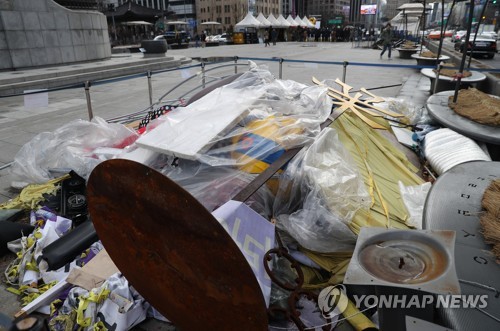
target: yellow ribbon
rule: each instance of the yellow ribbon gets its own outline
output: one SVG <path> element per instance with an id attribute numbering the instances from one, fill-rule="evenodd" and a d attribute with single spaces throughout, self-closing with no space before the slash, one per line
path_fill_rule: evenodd
<path id="1" fill-rule="evenodd" d="M 10 292 L 19 296 L 20 294 L 21 296 L 21 291 L 18 290 L 12 287 L 9 287 L 5 289 Z"/>
<path id="2" fill-rule="evenodd" d="M 107 329 L 102 321 L 98 321 L 100 322 L 95 323 L 93 327 L 93 330 L 96 331 L 108 331 L 108 329 Z"/>
<path id="3" fill-rule="evenodd" d="M 25 264 L 25 270 L 29 270 L 38 272 L 39 270 L 37 265 L 35 261 L 32 259 L 33 260 Z"/>
<path id="4" fill-rule="evenodd" d="M 91 317 L 85 318 L 84 313 L 88 306 L 90 302 L 96 303 L 100 303 L 108 297 L 110 290 L 105 288 L 101 288 L 100 292 L 91 292 L 86 296 L 81 296 L 79 299 L 79 304 L 77 310 L 77 324 L 81 327 L 86 327 L 90 326 L 91 321 Z"/>
<path id="5" fill-rule="evenodd" d="M 50 316 L 54 316 L 58 309 L 57 306 L 59 306 L 63 303 L 62 302 L 60 299 L 56 299 L 50 303 Z"/>
<path id="6" fill-rule="evenodd" d="M 25 295 L 21 298 L 21 306 L 25 306 L 37 298 L 51 288 L 58 282 L 54 281 L 53 282 L 40 286 L 36 288 L 26 285 L 23 285 L 19 287 L 19 291 L 21 292 L 21 295 Z"/>
<path id="7" fill-rule="evenodd" d="M 74 321 L 76 313 L 72 311 L 67 315 L 59 315 L 55 317 L 51 318 L 49 324 L 50 330 L 72 331 L 73 331 Z"/>

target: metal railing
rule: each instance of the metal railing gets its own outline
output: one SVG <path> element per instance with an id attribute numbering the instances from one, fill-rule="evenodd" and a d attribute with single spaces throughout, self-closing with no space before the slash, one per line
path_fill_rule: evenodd
<path id="1" fill-rule="evenodd" d="M 402 68 L 408 69 L 437 68 L 433 66 L 417 65 L 391 64 L 392 65 L 375 63 L 352 62 L 344 61 L 340 62 L 336 61 L 317 61 L 297 60 L 281 58 L 270 58 L 238 57 L 234 56 L 233 60 L 227 60 L 224 64 L 202 62 L 196 65 L 186 66 L 173 69 L 154 71 L 148 71 L 140 76 L 146 75 L 148 83 L 149 106 L 130 115 L 135 115 L 142 114 L 165 102 L 170 102 L 182 100 L 190 94 L 205 88 L 209 84 L 228 77 L 226 76 L 210 76 L 206 74 L 225 68 L 234 67 L 234 74 L 238 74 L 238 66 L 248 66 L 249 61 L 270 62 L 278 62 L 278 78 L 283 79 L 284 74 L 283 67 L 285 63 L 294 63 L 342 66 L 342 82 L 346 83 L 347 79 L 348 66 L 375 67 Z M 152 80 L 153 74 L 181 70 L 188 68 L 195 68 L 199 66 L 201 70 L 198 74 L 190 76 L 172 87 L 153 103 Z M 191 90 L 181 95 L 174 99 L 165 100 L 165 98 L 184 85 L 199 77 L 202 82 Z M 399 86 L 402 84 L 393 84 L 367 88 L 367 90 L 374 90 L 392 87 Z M 136 116 L 126 115 L 119 117 L 108 120 L 113 121 L 136 118 Z M 89 119 L 92 119 L 92 107 L 88 96 L 87 103 L 89 115 Z M 500 72 L 500 69 L 472 69 L 476 71 Z M 121 78 L 111 80 L 101 81 L 97 84 L 106 84 Z M 90 82 L 85 82 L 86 94 L 91 92 L 87 90 L 87 83 L 90 87 Z M 206 67 L 212 65 L 211 69 Z M 243 63 L 237 61 L 247 61 Z M 133 75 L 132 79 L 138 75 Z M 231 61 L 234 63 L 226 63 Z"/>
<path id="2" fill-rule="evenodd" d="M 104 86 L 139 78 L 147 77 L 147 93 L 148 105 L 137 110 L 123 115 L 108 117 L 107 121 L 127 124 L 143 118 L 156 107 L 167 105 L 174 108 L 185 103 L 186 99 L 207 87 L 208 85 L 238 73 L 238 67 L 248 66 L 250 62 L 269 65 L 276 64 L 277 78 L 283 79 L 287 76 L 293 76 L 296 67 L 305 68 L 309 71 L 308 66 L 317 67 L 316 71 L 320 74 L 336 77 L 341 77 L 342 82 L 348 83 L 350 73 L 357 74 L 355 68 L 365 72 L 366 67 L 378 68 L 384 70 L 401 68 L 419 70 L 423 68 L 436 68 L 427 66 L 398 64 L 351 62 L 300 60 L 281 58 L 272 58 L 236 57 L 223 57 L 224 61 L 202 62 L 195 64 L 168 69 L 159 70 L 113 78 L 91 81 L 85 81 L 81 83 L 36 91 L 0 96 L 0 100 L 11 97 L 17 97 L 40 93 L 84 89 L 86 108 L 89 120 L 93 118 L 95 110 L 92 104 L 92 94 L 97 86 Z M 199 69 L 196 74 L 190 74 L 182 80 L 175 80 L 173 85 L 169 86 L 167 91 L 162 93 L 156 101 L 153 97 L 153 90 L 165 85 L 161 79 L 165 79 L 164 74 L 184 72 L 192 69 Z M 377 90 L 397 87 L 403 84 L 390 84 L 392 85 L 364 86 L 367 90 Z M 500 73 L 500 69 L 471 69 L 471 71 L 483 71 L 493 73 Z M 153 81 L 155 77 L 159 79 L 156 87 Z M 6 163 L 0 170 L 10 166 Z M 174 96 L 174 92 L 179 92 L 178 95 Z M 387 81 L 381 78 L 381 82 Z"/>
<path id="3" fill-rule="evenodd" d="M 203 61 L 198 64 L 154 71 L 149 70 L 144 73 L 128 75 L 114 78 L 92 81 L 85 81 L 81 83 L 43 90 L 0 96 L 0 99 L 10 97 L 52 92 L 73 89 L 83 88 L 85 93 L 88 116 L 90 120 L 94 117 L 91 98 L 91 87 L 110 84 L 142 77 L 147 77 L 147 84 L 149 104 L 148 106 L 132 113 L 108 119 L 110 121 L 125 122 L 128 120 L 135 120 L 139 116 L 153 109 L 154 107 L 167 103 L 178 105 L 182 104 L 182 101 L 190 95 L 204 88 L 209 84 L 228 77 L 230 74 L 218 76 L 209 74 L 223 69 L 234 68 L 234 74 L 238 74 L 238 67 L 244 66 L 248 66 L 249 62 L 278 63 L 278 78 L 283 80 L 284 74 L 284 65 L 296 63 L 305 64 L 335 66 L 342 67 L 342 82 L 347 82 L 348 67 L 368 67 L 391 68 L 391 69 L 400 68 L 410 69 L 435 68 L 435 66 L 395 64 L 367 63 L 362 62 L 299 60 L 280 58 L 272 58 L 238 57 L 236 56 L 229 59 L 224 56 L 225 61 L 203 62 Z M 199 68 L 200 70 L 197 74 L 192 75 L 177 83 L 163 94 L 155 101 L 153 101 L 153 85 L 152 78 L 157 75 L 164 73 L 186 70 L 191 68 Z M 201 83 L 192 87 L 186 92 L 174 98 L 166 100 L 165 98 L 183 86 L 193 82 L 197 77 Z M 402 84 L 394 84 L 365 88 L 368 90 L 374 90 L 398 86 Z M 471 71 L 500 73 L 500 69 L 470 69 Z"/>

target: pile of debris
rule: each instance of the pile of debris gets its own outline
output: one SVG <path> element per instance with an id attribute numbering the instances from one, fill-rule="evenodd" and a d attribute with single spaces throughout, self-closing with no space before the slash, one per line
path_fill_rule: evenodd
<path id="1" fill-rule="evenodd" d="M 182 329 L 305 329 L 339 325 L 345 320 L 359 330 L 387 326 L 389 315 L 379 312 L 380 323 L 373 316 L 378 307 L 354 305 L 355 285 L 349 296 L 336 285 L 357 284 L 394 286 L 402 290 L 454 294 L 460 290 L 452 257 L 454 234 L 421 232 L 424 203 L 431 184 L 422 179 L 421 164 L 425 157 L 445 172 L 451 164 L 441 165 L 444 151 L 432 145 L 441 129 L 434 128 L 422 108 L 396 100 L 382 99 L 364 90 L 353 94 L 351 87 L 339 81 L 317 81 L 312 86 L 275 79 L 266 68 L 253 66 L 249 71 L 186 106 L 174 109 L 153 120 L 139 133 L 125 125 L 109 123 L 101 119 L 71 122 L 52 133 L 41 133 L 21 148 L 11 169 L 14 187 L 25 187 L 17 198 L 2 205 L 0 209 L 30 211 L 29 226 L 17 230 L 17 239 L 9 238 L 4 244 L 17 255 L 6 271 L 7 282 L 21 297 L 23 308 L 17 316 L 20 320 L 36 310 L 46 314 L 50 330 L 128 330 L 149 316 L 170 322 Z M 384 270 L 392 276 L 386 279 L 372 270 Z M 444 268 L 432 269 L 437 255 Z M 481 155 L 467 161 L 489 158 Z M 394 325 L 402 326 L 401 315 Z M 340 303 L 333 306 L 336 293 Z M 449 286 L 444 291 L 443 277 Z"/>

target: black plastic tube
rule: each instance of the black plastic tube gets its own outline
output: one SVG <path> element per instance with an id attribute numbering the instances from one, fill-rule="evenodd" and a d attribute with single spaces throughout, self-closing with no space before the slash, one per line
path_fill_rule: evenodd
<path id="1" fill-rule="evenodd" d="M 31 233 L 34 229 L 34 227 L 28 224 L 16 223 L 8 221 L 0 221 L 0 256 L 2 256 L 8 252 L 7 245 L 8 242 L 15 240 L 22 237 L 24 235 L 26 236 Z"/>
<path id="2" fill-rule="evenodd" d="M 46 260 L 50 270 L 56 270 L 62 267 L 68 263 L 74 260 L 76 256 L 80 254 L 92 244 L 98 240 L 98 237 L 92 222 L 90 220 L 83 223 L 64 236 L 58 239 L 43 249 L 42 254 L 42 259 Z"/>

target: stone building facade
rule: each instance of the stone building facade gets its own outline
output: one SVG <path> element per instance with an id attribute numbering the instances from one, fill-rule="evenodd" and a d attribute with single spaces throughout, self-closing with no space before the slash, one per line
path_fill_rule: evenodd
<path id="1" fill-rule="evenodd" d="M 111 49 L 106 18 L 103 14 L 96 11 L 74 11 L 63 7 L 51 0 L 0 0 L 0 69 L 14 69 L 62 64 L 84 61 L 103 59 L 111 57 Z"/>
<path id="2" fill-rule="evenodd" d="M 218 33 L 231 30 L 234 26 L 244 18 L 249 11 L 253 12 L 255 17 L 262 12 L 266 17 L 271 13 L 276 16 L 281 13 L 280 0 L 258 0 L 247 2 L 249 1 L 233 0 L 196 0 L 196 15 L 198 24 L 197 31 L 199 33 L 207 28 L 200 23 L 207 22 L 217 22 L 221 24 L 208 28 L 215 30 L 214 33 Z"/>

